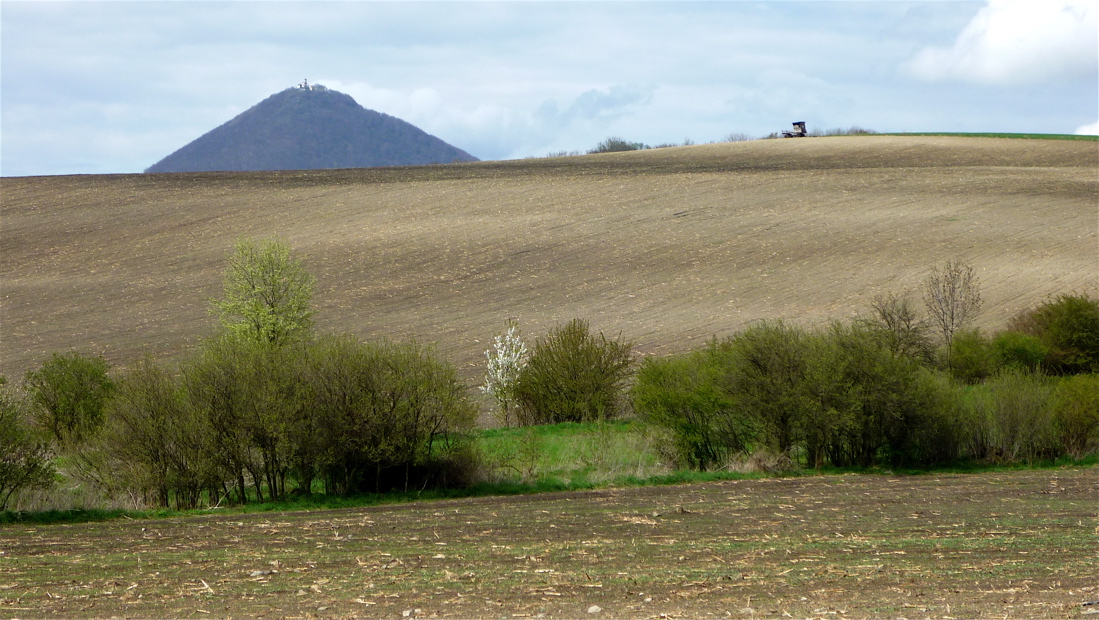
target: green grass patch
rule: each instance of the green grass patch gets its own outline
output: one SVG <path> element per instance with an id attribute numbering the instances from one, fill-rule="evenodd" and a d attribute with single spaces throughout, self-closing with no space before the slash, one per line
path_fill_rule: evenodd
<path id="1" fill-rule="evenodd" d="M 610 421 L 594 423 L 567 423 L 516 428 L 483 429 L 475 438 L 494 480 L 536 483 L 541 480 L 556 479 L 582 483 L 606 483 L 622 477 L 648 478 L 655 475 L 668 473 L 668 468 L 662 463 L 655 444 L 657 440 L 641 423 L 634 421 Z"/>
<path id="2" fill-rule="evenodd" d="M 948 136 L 1023 139 L 1069 140 L 1093 141 L 1099 141 L 1099 136 L 1093 135 L 1058 134 L 1016 133 L 998 133 L 990 132 L 986 133 L 942 132 L 915 132 L 911 133 L 895 133 L 875 134 L 879 135 L 906 136 Z"/>

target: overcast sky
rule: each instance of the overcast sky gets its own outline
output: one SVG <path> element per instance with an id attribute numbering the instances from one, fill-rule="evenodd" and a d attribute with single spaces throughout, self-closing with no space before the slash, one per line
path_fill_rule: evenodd
<path id="1" fill-rule="evenodd" d="M 810 129 L 858 126 L 884 132 L 930 131 L 1070 133 L 1099 133 L 1099 3 L 1095 0 L 1015 0 L 907 2 L 689 2 L 26 2 L 2 0 L 0 10 L 0 174 L 7 176 L 138 172 L 266 98 L 305 79 L 348 94 L 365 107 L 401 118 L 482 159 L 508 159 L 590 148 L 609 135 L 649 144 L 718 141 L 735 132 L 758 137 L 805 119 Z"/>

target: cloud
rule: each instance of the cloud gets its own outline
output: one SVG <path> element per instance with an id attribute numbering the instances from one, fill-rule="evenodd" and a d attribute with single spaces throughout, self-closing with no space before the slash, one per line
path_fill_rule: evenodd
<path id="1" fill-rule="evenodd" d="M 802 119 L 819 128 L 857 124 L 882 131 L 1010 131 L 1062 133 L 1095 118 L 1099 88 L 1096 83 L 1095 3 L 1058 5 L 969 2 L 513 2 L 26 2 L 0 0 L 0 175 L 137 172 L 271 95 L 306 78 L 352 96 L 363 106 L 401 118 L 482 159 L 505 159 L 589 148 L 611 135 L 652 144 L 719 139 L 732 132 L 764 135 Z M 1011 65 L 1010 79 L 1048 80 L 1039 88 L 995 89 L 970 87 L 982 58 Z M 1006 33 L 1023 37 L 1002 53 L 993 43 Z M 927 84 L 896 68 L 922 69 Z"/>
<path id="2" fill-rule="evenodd" d="M 1099 120 L 1097 122 L 1081 126 L 1076 129 L 1075 132 L 1076 135 L 1099 135 Z"/>
<path id="3" fill-rule="evenodd" d="M 592 88 L 580 93 L 566 105 L 560 107 L 554 99 L 547 99 L 533 108 L 529 100 L 483 102 L 457 97 L 449 90 L 424 87 L 400 88 L 381 87 L 365 82 L 346 82 L 335 79 L 317 79 L 318 83 L 350 95 L 362 106 L 400 118 L 482 159 L 506 159 L 545 153 L 549 150 L 571 148 L 560 143 L 562 139 L 581 140 L 592 144 L 617 121 L 631 117 L 651 103 L 657 87 L 632 84 L 613 85 L 605 88 Z"/>
<path id="4" fill-rule="evenodd" d="M 567 125 L 579 121 L 614 120 L 626 114 L 636 105 L 644 105 L 650 101 L 655 88 L 635 85 L 618 85 L 605 90 L 599 89 L 592 89 L 580 94 L 572 104 L 563 111 L 559 111 L 555 102 L 547 101 L 539 108 L 537 116 L 546 123 L 555 126 Z"/>
<path id="5" fill-rule="evenodd" d="M 906 65 L 909 72 L 922 80 L 971 82 L 990 85 L 1009 85 L 1038 83 L 1062 79 L 1094 78 L 1099 67 L 1096 50 L 1099 44 L 1099 5 L 1093 0 L 989 0 L 988 4 L 977 13 L 961 32 L 951 47 L 928 47 L 917 53 Z"/>

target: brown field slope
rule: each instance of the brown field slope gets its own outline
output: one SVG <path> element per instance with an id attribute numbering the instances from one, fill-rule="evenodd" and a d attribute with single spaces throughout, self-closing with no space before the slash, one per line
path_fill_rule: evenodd
<path id="1" fill-rule="evenodd" d="M 171 357 L 215 330 L 207 301 L 218 294 L 225 256 L 237 238 L 279 236 L 293 245 L 319 280 L 315 302 L 320 329 L 436 342 L 471 381 L 478 380 L 485 347 L 511 316 L 532 336 L 574 317 L 587 318 L 595 329 L 626 335 L 647 355 L 683 350 L 762 318 L 779 318 L 808 325 L 863 313 L 875 293 L 914 291 L 933 265 L 957 258 L 975 266 L 986 303 L 978 325 L 996 329 L 1012 314 L 1059 292 L 1096 291 L 1099 286 L 1099 142 L 875 136 L 719 144 L 595 156 L 413 168 L 299 172 L 84 176 L 3 179 L 0 248 L 2 295 L 0 373 L 17 378 L 56 351 L 74 349 L 103 354 L 114 364 L 126 364 L 146 352 Z"/>

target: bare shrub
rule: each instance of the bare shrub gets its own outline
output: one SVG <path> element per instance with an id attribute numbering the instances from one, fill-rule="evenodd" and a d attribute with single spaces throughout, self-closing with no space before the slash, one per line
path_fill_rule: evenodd
<path id="1" fill-rule="evenodd" d="M 798 463 L 785 454 L 779 453 L 766 448 L 761 448 L 749 454 L 740 453 L 729 458 L 724 466 L 724 470 L 739 473 L 760 473 L 770 475 L 780 475 L 797 471 L 799 467 Z"/>
<path id="2" fill-rule="evenodd" d="M 648 148 L 645 144 L 638 142 L 630 142 L 620 137 L 611 136 L 607 138 L 589 151 L 589 154 L 620 152 L 642 150 Z"/>
<path id="3" fill-rule="evenodd" d="M 741 142 L 754 140 L 755 138 L 748 134 L 739 132 L 734 132 L 729 134 L 724 137 L 723 142 Z"/>

